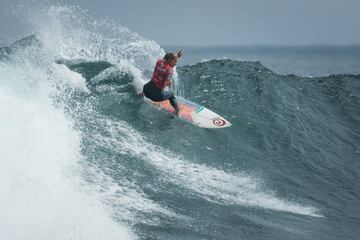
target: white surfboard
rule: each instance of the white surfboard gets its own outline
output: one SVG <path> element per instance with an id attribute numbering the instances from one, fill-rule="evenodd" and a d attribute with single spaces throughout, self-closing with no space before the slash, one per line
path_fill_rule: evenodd
<path id="1" fill-rule="evenodd" d="M 178 117 L 183 120 L 202 128 L 223 128 L 230 127 L 231 123 L 224 118 L 210 110 L 200 105 L 180 97 L 176 97 L 176 100 L 180 109 Z M 145 97 L 144 98 L 145 100 L 155 106 L 172 114 L 176 115 L 174 108 L 170 105 L 169 99 L 161 102 L 155 102 Z"/>

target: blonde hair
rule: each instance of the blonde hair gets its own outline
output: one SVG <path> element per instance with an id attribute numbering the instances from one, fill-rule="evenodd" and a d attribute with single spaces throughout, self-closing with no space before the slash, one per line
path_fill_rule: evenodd
<path id="1" fill-rule="evenodd" d="M 172 60 L 178 57 L 176 53 L 170 52 L 169 52 L 165 54 L 164 59 L 166 61 Z"/>

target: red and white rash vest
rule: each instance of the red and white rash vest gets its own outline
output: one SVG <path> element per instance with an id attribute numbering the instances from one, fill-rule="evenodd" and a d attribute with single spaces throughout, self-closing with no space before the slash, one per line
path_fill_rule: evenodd
<path id="1" fill-rule="evenodd" d="M 162 59 L 158 59 L 160 60 L 157 60 L 155 68 L 151 79 L 153 83 L 154 83 L 156 87 L 162 90 L 165 88 L 167 82 L 169 82 L 171 77 L 173 73 L 173 67 L 172 67 Z"/>

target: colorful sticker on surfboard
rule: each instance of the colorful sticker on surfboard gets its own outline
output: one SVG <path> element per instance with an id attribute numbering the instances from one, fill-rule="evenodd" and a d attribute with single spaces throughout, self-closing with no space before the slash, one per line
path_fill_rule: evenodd
<path id="1" fill-rule="evenodd" d="M 218 127 L 223 126 L 226 124 L 226 121 L 223 119 L 219 117 L 212 119 L 213 123 L 215 126 L 220 126 Z"/>
<path id="2" fill-rule="evenodd" d="M 195 112 L 197 113 L 201 112 L 204 108 L 203 106 L 200 106 L 196 108 Z"/>

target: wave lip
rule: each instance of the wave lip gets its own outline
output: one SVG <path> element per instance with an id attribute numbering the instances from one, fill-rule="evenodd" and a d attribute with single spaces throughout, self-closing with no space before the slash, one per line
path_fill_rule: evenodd
<path id="1" fill-rule="evenodd" d="M 7 48 L 7 57 L 0 60 L 0 114 L 5 117 L 0 117 L 0 144 L 5 147 L 0 148 L 0 179 L 1 191 L 0 222 L 1 228 L 0 239 L 136 239 L 135 235 L 126 224 L 122 224 L 114 220 L 107 206 L 97 197 L 84 189 L 85 182 L 80 177 L 81 167 L 79 163 L 84 157 L 81 153 L 81 135 L 75 127 L 75 120 L 66 114 L 65 98 L 70 94 L 77 91 L 87 93 L 84 79 L 78 74 L 61 65 L 55 64 L 53 52 L 46 48 L 46 44 L 38 44 L 36 37 L 30 37 Z"/>

